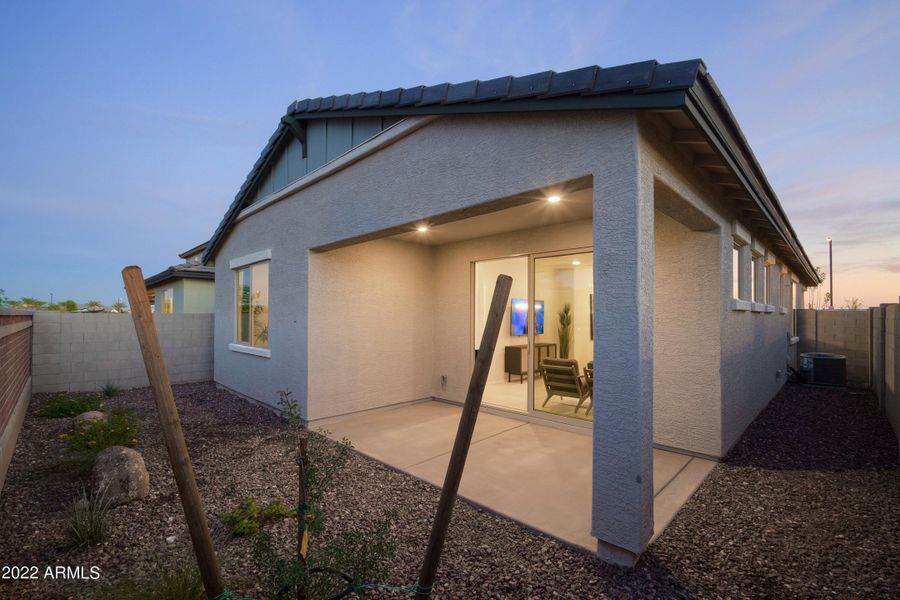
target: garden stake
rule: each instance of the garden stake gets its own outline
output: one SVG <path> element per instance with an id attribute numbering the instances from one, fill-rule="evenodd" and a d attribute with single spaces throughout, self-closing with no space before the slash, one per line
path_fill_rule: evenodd
<path id="1" fill-rule="evenodd" d="M 193 471 L 175 403 L 168 374 L 165 366 L 141 269 L 136 266 L 128 266 L 121 272 L 131 308 L 131 312 L 148 377 L 159 414 L 162 430 L 187 523 L 204 588 L 208 598 L 219 598 L 225 591 L 209 531 L 206 516 Z"/>
<path id="2" fill-rule="evenodd" d="M 505 274 L 498 277 L 474 367 L 444 482 L 424 561 L 416 587 L 416 599 L 423 600 L 430 597 L 444 542 L 451 517 L 472 436 L 501 326 L 513 279 Z"/>
<path id="3" fill-rule="evenodd" d="M 307 433 L 301 433 L 299 441 L 298 464 L 299 468 L 298 485 L 298 507 L 297 511 L 298 529 L 298 559 L 302 566 L 305 577 L 302 585 L 298 586 L 297 593 L 297 600 L 306 600 L 309 577 L 309 572 L 307 568 L 307 558 L 309 547 L 309 537 L 307 521 L 307 495 L 305 475 L 307 460 L 308 438 Z"/>

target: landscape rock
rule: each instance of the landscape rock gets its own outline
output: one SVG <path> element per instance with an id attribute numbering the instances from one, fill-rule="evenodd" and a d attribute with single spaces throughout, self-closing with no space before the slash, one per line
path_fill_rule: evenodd
<path id="1" fill-rule="evenodd" d="M 104 420 L 108 417 L 104 412 L 98 411 L 87 411 L 74 417 L 74 423 L 76 427 L 84 426 L 90 423 L 98 421 Z"/>
<path id="2" fill-rule="evenodd" d="M 98 454 L 93 467 L 92 476 L 95 489 L 105 490 L 105 496 L 109 506 L 121 505 L 135 500 L 147 497 L 149 493 L 149 475 L 142 457 L 140 453 L 133 449 L 120 446 L 113 446 L 102 451 Z"/>

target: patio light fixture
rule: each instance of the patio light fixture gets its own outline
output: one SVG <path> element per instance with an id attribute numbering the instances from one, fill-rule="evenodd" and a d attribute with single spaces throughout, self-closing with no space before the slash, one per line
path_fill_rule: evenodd
<path id="1" fill-rule="evenodd" d="M 573 260 L 571 264 L 574 266 L 578 266 L 581 265 L 581 261 L 577 260 Z"/>
<path id="2" fill-rule="evenodd" d="M 561 197 L 557 195 L 552 195 L 547 198 L 547 199 L 549 203 L 558 203 L 561 201 Z"/>
<path id="3" fill-rule="evenodd" d="M 421 233 L 427 232 L 429 230 L 428 226 L 424 225 L 420 225 L 417 227 L 417 231 Z"/>

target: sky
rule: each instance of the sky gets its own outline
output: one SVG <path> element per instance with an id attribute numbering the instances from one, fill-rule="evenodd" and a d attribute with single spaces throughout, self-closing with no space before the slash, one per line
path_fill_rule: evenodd
<path id="1" fill-rule="evenodd" d="M 124 295 L 120 274 L 123 265 L 139 264 L 147 276 L 179 262 L 177 254 L 209 238 L 290 102 L 298 98 L 568 69 L 595 64 L 610 66 L 651 59 L 667 62 L 702 57 L 725 96 L 814 265 L 828 267 L 826 236 L 834 238 L 834 306 L 856 297 L 866 305 L 898 301 L 900 287 L 900 2 L 736 2 L 394 1 L 344 1 L 27 2 L 0 2 L 0 287 L 10 297 L 96 299 L 108 305 Z"/>

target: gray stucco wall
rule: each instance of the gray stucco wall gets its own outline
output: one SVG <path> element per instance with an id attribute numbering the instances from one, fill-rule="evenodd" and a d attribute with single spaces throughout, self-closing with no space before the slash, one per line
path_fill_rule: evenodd
<path id="1" fill-rule="evenodd" d="M 33 361 L 33 392 L 84 391 L 97 391 L 108 381 L 124 389 L 149 385 L 132 318 L 129 314 L 36 312 L 34 316 Z M 213 371 L 212 336 L 214 318 L 212 314 L 180 315 L 158 315 L 154 317 L 165 362 L 172 382 L 181 383 L 211 380 Z"/>

